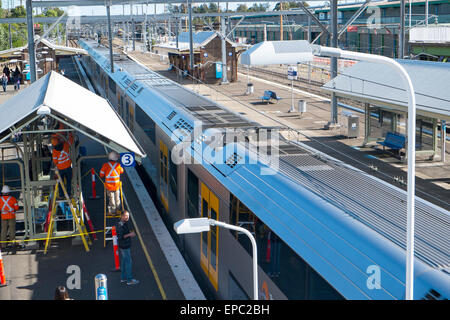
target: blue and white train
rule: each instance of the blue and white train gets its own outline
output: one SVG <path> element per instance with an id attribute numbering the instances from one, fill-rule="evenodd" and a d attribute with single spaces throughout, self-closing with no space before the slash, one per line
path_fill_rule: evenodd
<path id="1" fill-rule="evenodd" d="M 109 50 L 90 40 L 83 40 L 79 43 L 90 54 L 82 57 L 82 64 L 99 94 L 108 99 L 132 131 L 149 156 L 142 163 L 156 190 L 165 220 L 170 224 L 185 218 L 207 217 L 247 228 L 255 236 L 258 247 L 259 283 L 259 299 L 405 299 L 406 233 L 406 192 L 299 143 L 290 142 L 275 133 L 216 103 L 187 89 L 126 57 L 115 57 L 115 73 L 110 73 Z M 216 299 L 253 299 L 252 256 L 251 243 L 245 234 L 214 227 L 208 232 L 177 236 L 177 242 L 198 278 L 204 283 Z M 416 208 L 416 245 L 414 271 L 414 299 L 447 299 L 450 295 L 450 217 L 447 211 L 417 197 Z M 253 148 L 260 134 L 267 133 L 279 138 L 279 142 Z M 227 139 L 233 131 L 240 139 Z M 184 162 L 177 161 L 179 153 L 184 153 Z M 198 130 L 199 121 L 203 126 Z"/>

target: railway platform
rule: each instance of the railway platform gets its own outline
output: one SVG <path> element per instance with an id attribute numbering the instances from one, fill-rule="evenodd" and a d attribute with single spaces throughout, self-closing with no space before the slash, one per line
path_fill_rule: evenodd
<path id="1" fill-rule="evenodd" d="M 99 274 L 106 274 L 109 300 L 204 300 L 205 296 L 195 280 L 164 225 L 153 202 L 142 181 L 134 167 L 127 168 L 122 176 L 124 208 L 130 212 L 130 222 L 137 235 L 133 238 L 131 251 L 133 275 L 140 282 L 135 285 L 128 285 L 120 282 L 120 272 L 115 269 L 113 240 L 104 241 L 104 210 L 105 202 L 103 185 L 97 180 L 96 191 L 100 199 L 90 199 L 92 192 L 91 168 L 98 172 L 107 158 L 107 150 L 104 145 L 83 134 L 78 132 L 79 146 L 83 147 L 86 155 L 97 157 L 80 160 L 79 168 L 81 179 L 78 180 L 94 231 L 90 235 L 92 243 L 86 251 L 79 235 L 74 234 L 53 238 L 47 251 L 45 249 L 46 238 L 31 237 L 21 240 L 20 245 L 2 251 L 4 270 L 8 285 L 0 288 L 0 300 L 53 300 L 56 286 L 66 286 L 69 290 L 69 296 L 76 300 L 96 300 L 94 277 Z M 67 70 L 66 77 L 81 84 L 85 83 L 85 79 L 72 79 L 83 75 L 74 69 L 76 64 L 72 61 L 64 61 Z M 106 227 L 115 225 L 119 218 L 107 218 Z M 48 81 L 57 81 L 61 75 Z M 11 99 L 14 94 L 3 96 Z M 93 240 L 93 233 L 98 238 Z"/>

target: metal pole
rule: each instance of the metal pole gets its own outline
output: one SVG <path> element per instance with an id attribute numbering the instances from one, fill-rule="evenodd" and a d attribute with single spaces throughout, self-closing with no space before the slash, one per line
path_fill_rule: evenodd
<path id="1" fill-rule="evenodd" d="M 446 122 L 445 120 L 441 120 L 441 160 L 444 164 L 445 160 L 445 156 L 446 148 L 445 142 L 446 144 Z"/>
<path id="2" fill-rule="evenodd" d="M 226 42 L 226 17 L 221 18 L 221 28 L 222 33 L 221 37 L 222 39 L 221 43 L 222 47 L 222 84 L 227 84 L 229 83 L 227 77 L 227 61 Z"/>
<path id="3" fill-rule="evenodd" d="M 110 59 L 111 73 L 114 73 L 114 68 L 113 53 L 112 30 L 111 25 L 110 10 L 110 6 L 111 2 L 109 2 L 109 3 L 106 7 L 107 11 L 108 25 L 108 33 L 109 47 Z"/>
<path id="4" fill-rule="evenodd" d="M 12 48 L 12 35 L 11 28 L 11 24 L 8 24 L 9 28 L 9 47 Z"/>
<path id="5" fill-rule="evenodd" d="M 332 47 L 337 48 L 338 46 L 338 41 L 337 18 L 337 0 L 331 0 L 331 41 Z M 330 124 L 337 124 L 337 98 L 335 94 L 336 93 L 332 93 L 331 102 L 331 117 Z M 337 75 L 337 64 L 338 62 L 337 57 L 332 57 L 330 66 L 331 70 L 331 79 L 334 79 Z"/>
<path id="6" fill-rule="evenodd" d="M 30 66 L 30 77 L 31 83 L 35 82 L 36 80 L 36 57 L 35 53 L 34 34 L 34 29 L 32 11 L 32 0 L 26 0 L 26 14 L 27 20 L 28 42 L 28 46 Z"/>
<path id="7" fill-rule="evenodd" d="M 257 248 L 256 241 L 253 236 L 248 230 L 244 228 L 231 225 L 218 221 L 211 219 L 209 219 L 211 225 L 214 226 L 218 226 L 223 227 L 227 229 L 238 231 L 243 233 L 247 235 L 249 238 L 252 244 L 253 258 L 253 290 L 254 300 L 258 300 L 258 275 L 257 252 Z"/>
<path id="8" fill-rule="evenodd" d="M 409 0 L 409 33 L 411 29 L 411 25 L 412 9 L 412 0 Z"/>
<path id="9" fill-rule="evenodd" d="M 398 58 L 403 60 L 405 52 L 404 46 L 405 38 L 405 0 L 401 0 L 400 5 L 400 23 L 399 42 L 399 49 Z"/>
<path id="10" fill-rule="evenodd" d="M 332 56 L 376 63 L 380 63 L 391 66 L 400 76 L 406 87 L 406 92 L 408 96 L 407 149 L 407 165 L 408 169 L 407 174 L 407 238 L 406 261 L 406 277 L 405 296 L 407 300 L 413 300 L 414 272 L 414 232 L 415 210 L 415 164 L 416 122 L 416 107 L 415 94 L 411 79 L 405 69 L 395 60 L 380 55 L 367 54 L 324 47 L 320 47 L 320 55 Z"/>
<path id="11" fill-rule="evenodd" d="M 429 9 L 429 2 L 430 1 L 426 0 L 425 10 L 426 26 L 428 26 Z"/>
<path id="12" fill-rule="evenodd" d="M 188 16 L 189 22 L 189 38 L 190 58 L 190 68 L 191 72 L 193 72 L 194 64 L 193 39 L 192 20 L 192 5 L 191 1 L 188 1 L 188 12 L 189 18 Z"/>
<path id="13" fill-rule="evenodd" d="M 132 38 L 132 43 L 133 51 L 135 51 L 135 26 L 133 14 L 133 8 L 132 4 L 130 4 L 131 16 L 131 22 L 132 26 L 131 28 L 132 28 L 131 32 Z"/>

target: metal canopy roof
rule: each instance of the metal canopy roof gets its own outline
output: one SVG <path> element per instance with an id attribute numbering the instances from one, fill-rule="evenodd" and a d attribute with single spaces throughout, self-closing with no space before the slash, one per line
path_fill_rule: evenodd
<path id="1" fill-rule="evenodd" d="M 118 152 L 134 152 L 136 156 L 141 158 L 146 156 L 143 150 L 114 110 L 106 100 L 73 82 L 54 71 L 52 71 L 33 84 L 8 100 L 0 106 L 0 142 L 4 141 L 13 134 L 18 132 L 30 123 L 45 115 L 52 117 L 72 128 L 96 140 L 109 148 Z"/>
<path id="2" fill-rule="evenodd" d="M 241 63 L 247 65 L 262 65 L 285 64 L 292 64 L 296 65 L 298 63 L 308 61 L 312 61 L 312 55 L 309 42 L 305 40 L 291 40 L 289 41 L 267 41 L 261 42 L 253 46 L 241 55 Z"/>
<path id="3" fill-rule="evenodd" d="M 324 85 L 321 89 L 328 92 L 334 92 L 337 96 L 342 97 L 349 98 L 379 106 L 384 106 L 404 112 L 407 112 L 408 101 L 406 92 L 401 79 L 387 66 L 379 64 L 364 62 L 360 62 L 355 65 L 345 70 L 338 76 Z M 437 62 L 402 60 L 395 60 L 403 66 L 411 78 L 416 95 L 416 111 L 418 115 L 450 121 L 450 92 L 448 84 L 448 79 L 450 72 L 450 65 L 445 63 Z"/>

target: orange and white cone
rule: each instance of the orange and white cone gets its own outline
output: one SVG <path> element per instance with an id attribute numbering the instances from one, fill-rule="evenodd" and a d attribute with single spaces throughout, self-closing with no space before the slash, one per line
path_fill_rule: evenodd
<path id="1" fill-rule="evenodd" d="M 114 271 L 118 271 L 120 270 L 119 255 L 118 244 L 118 240 L 115 226 L 112 227 L 113 246 L 114 253 L 115 269 Z"/>
<path id="2" fill-rule="evenodd" d="M 1 253 L 1 249 L 0 252 L 0 287 L 6 286 L 7 285 L 5 272 L 4 271 L 4 267 Z"/>

